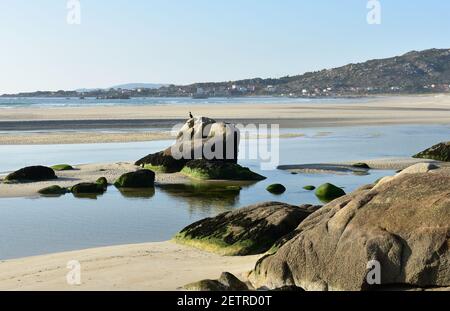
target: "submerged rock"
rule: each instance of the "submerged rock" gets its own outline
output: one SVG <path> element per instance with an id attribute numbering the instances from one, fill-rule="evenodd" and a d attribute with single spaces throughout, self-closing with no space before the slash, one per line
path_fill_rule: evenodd
<path id="1" fill-rule="evenodd" d="M 346 194 L 344 190 L 332 184 L 328 183 L 322 185 L 317 188 L 315 193 L 316 195 L 321 201 L 326 202 L 330 202 L 333 200 L 343 196 Z"/>
<path id="2" fill-rule="evenodd" d="M 381 286 L 399 286 L 403 284 L 421 288 L 450 287 L 450 200 L 448 186 L 450 182 L 450 170 L 439 169 L 426 173 L 404 174 L 386 183 L 370 189 L 366 187 L 333 201 L 303 221 L 293 233 L 290 239 L 279 248 L 277 252 L 261 259 L 251 274 L 250 279 L 255 287 L 277 288 L 294 285 L 310 290 L 364 290 L 372 288 L 367 281 L 367 276 L 373 269 L 372 263 L 379 262 L 381 271 Z"/>
<path id="3" fill-rule="evenodd" d="M 74 169 L 71 165 L 65 164 L 61 164 L 57 165 L 51 166 L 52 169 L 56 171 L 63 171 L 70 170 L 74 170 Z"/>
<path id="4" fill-rule="evenodd" d="M 430 159 L 439 161 L 450 162 L 450 142 L 444 142 L 433 146 L 413 156 L 415 158 L 419 158 Z"/>
<path id="5" fill-rule="evenodd" d="M 291 233 L 302 221 L 312 213 L 311 209 L 303 207 L 294 206 L 283 203 L 275 202 L 268 202 L 250 206 L 221 214 L 215 217 L 201 220 L 185 228 L 174 237 L 176 241 L 184 244 L 193 246 L 202 249 L 224 255 L 250 255 L 263 253 L 267 251 L 280 239 L 287 234 Z"/>
<path id="6" fill-rule="evenodd" d="M 118 188 L 149 188 L 154 187 L 155 173 L 150 170 L 144 169 L 124 174 L 117 179 L 114 184 Z"/>
<path id="7" fill-rule="evenodd" d="M 269 192 L 273 194 L 281 194 L 285 192 L 286 190 L 286 188 L 281 184 L 274 184 L 270 185 L 265 189 Z"/>
<path id="8" fill-rule="evenodd" d="M 265 179 L 265 177 L 253 172 L 248 168 L 240 166 L 239 164 L 228 162 L 218 161 L 196 160 L 192 160 L 187 163 L 181 172 L 191 177 L 199 179 L 208 180 L 232 180 L 253 181 L 257 181 Z"/>
<path id="9" fill-rule="evenodd" d="M 317 188 L 315 186 L 311 185 L 306 185 L 308 186 L 304 186 L 303 189 L 309 191 L 313 191 Z"/>
<path id="10" fill-rule="evenodd" d="M 4 180 L 6 182 L 33 182 L 50 180 L 57 179 L 54 170 L 48 167 L 42 166 L 33 166 L 29 167 L 25 167 L 6 176 Z"/>
<path id="11" fill-rule="evenodd" d="M 358 168 L 366 169 L 370 169 L 370 166 L 366 163 L 356 163 L 352 165 L 353 167 Z"/>
<path id="12" fill-rule="evenodd" d="M 39 194 L 44 195 L 53 195 L 57 196 L 65 194 L 69 192 L 70 191 L 66 188 L 61 187 L 57 185 L 52 186 L 48 187 L 42 189 L 38 191 Z"/>

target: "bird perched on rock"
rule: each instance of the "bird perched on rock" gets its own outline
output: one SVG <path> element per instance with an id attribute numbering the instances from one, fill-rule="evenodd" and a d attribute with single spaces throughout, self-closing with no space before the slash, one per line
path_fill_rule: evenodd
<path id="1" fill-rule="evenodd" d="M 191 112 L 189 112 L 189 116 L 191 119 L 194 118 Z"/>

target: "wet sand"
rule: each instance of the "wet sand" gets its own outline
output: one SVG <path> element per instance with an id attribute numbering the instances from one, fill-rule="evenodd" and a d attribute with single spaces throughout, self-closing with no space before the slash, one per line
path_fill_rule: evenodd
<path id="1" fill-rule="evenodd" d="M 412 124 L 450 124 L 450 95 L 434 95 L 432 96 L 413 96 L 379 97 L 361 100 L 361 103 L 315 103 L 283 104 L 262 104 L 192 105 L 173 105 L 94 107 L 26 108 L 0 109 L 0 144 L 46 144 L 118 142 L 161 140 L 170 137 L 168 130 L 178 123 L 185 122 L 189 110 L 196 116 L 205 116 L 233 123 L 252 124 L 279 124 L 281 128 L 339 127 L 346 126 Z M 111 130 L 120 130 L 120 133 L 107 133 Z M 19 131 L 34 131 L 24 133 Z"/>

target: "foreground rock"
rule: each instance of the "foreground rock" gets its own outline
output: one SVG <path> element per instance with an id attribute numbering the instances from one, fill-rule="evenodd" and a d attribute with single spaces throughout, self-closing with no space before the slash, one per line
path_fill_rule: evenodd
<path id="1" fill-rule="evenodd" d="M 149 188 L 154 187 L 155 175 L 154 171 L 149 170 L 146 169 L 124 174 L 117 179 L 114 184 L 118 188 Z"/>
<path id="2" fill-rule="evenodd" d="M 415 158 L 419 158 L 430 159 L 439 161 L 450 162 L 450 142 L 444 142 L 433 146 L 413 156 Z"/>
<path id="3" fill-rule="evenodd" d="M 32 182 L 52 180 L 57 178 L 53 169 L 43 166 L 32 166 L 30 167 L 26 167 L 12 173 L 6 176 L 4 180 L 6 182 Z"/>
<path id="4" fill-rule="evenodd" d="M 238 164 L 229 162 L 218 161 L 196 160 L 192 160 L 187 163 L 181 172 L 187 176 L 199 179 L 206 180 L 230 180 L 251 181 L 255 181 L 264 180 L 266 177 L 263 176 L 251 171 L 249 168 L 243 167 Z"/>
<path id="5" fill-rule="evenodd" d="M 229 212 L 224 213 L 212 218 L 203 219 L 187 227 L 175 236 L 175 240 L 181 243 L 223 255 L 250 255 L 263 253 L 267 251 L 280 239 L 287 234 L 291 233 L 300 223 L 316 209 L 310 206 L 306 207 L 299 207 L 277 202 L 268 202 L 250 206 Z"/>
<path id="6" fill-rule="evenodd" d="M 185 285 L 182 289 L 193 291 L 248 291 L 249 289 L 247 285 L 232 274 L 227 272 L 223 272 L 218 280 L 203 280 Z"/>
<path id="7" fill-rule="evenodd" d="M 272 288 L 294 285 L 310 290 L 362 290 L 370 288 L 366 280 L 369 270 L 368 263 L 373 260 L 379 261 L 381 268 L 381 286 L 399 286 L 403 284 L 417 288 L 446 287 L 450 286 L 450 198 L 449 194 L 450 170 L 439 169 L 423 173 L 413 173 L 401 174 L 386 182 L 375 187 L 364 187 L 327 205 L 304 220 L 294 232 L 291 239 L 282 245 L 277 252 L 260 260 L 251 275 L 251 281 L 255 287 L 265 286 Z"/>

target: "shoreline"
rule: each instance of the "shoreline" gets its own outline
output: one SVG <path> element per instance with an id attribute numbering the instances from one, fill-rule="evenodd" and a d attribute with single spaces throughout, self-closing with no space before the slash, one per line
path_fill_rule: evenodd
<path id="1" fill-rule="evenodd" d="M 217 279 L 223 271 L 230 272 L 245 280 L 247 272 L 253 269 L 256 262 L 262 255 L 235 257 L 225 257 L 175 243 L 170 241 L 139 244 L 132 244 L 95 248 L 51 254 L 0 261 L 0 290 L 55 290 L 60 291 L 67 290 L 72 291 L 85 290 L 89 291 L 96 290 L 128 290 L 149 291 L 178 290 L 186 284 L 203 279 Z M 66 268 L 68 263 L 73 260 L 79 261 L 81 270 L 81 285 L 68 285 L 66 281 L 67 273 L 71 270 Z"/>
<path id="2" fill-rule="evenodd" d="M 133 142 L 173 139 L 169 131 L 177 124 L 184 123 L 190 110 L 196 116 L 207 116 L 217 120 L 237 124 L 277 124 L 283 129 L 327 128 L 334 127 L 396 125 L 450 125 L 450 95 L 438 96 L 404 96 L 380 97 L 348 103 L 297 103 L 243 104 L 223 104 L 187 105 L 183 104 L 165 105 L 141 105 L 70 107 L 44 108 L 24 108 L 0 109 L 0 145 L 76 144 L 87 143 Z"/>

